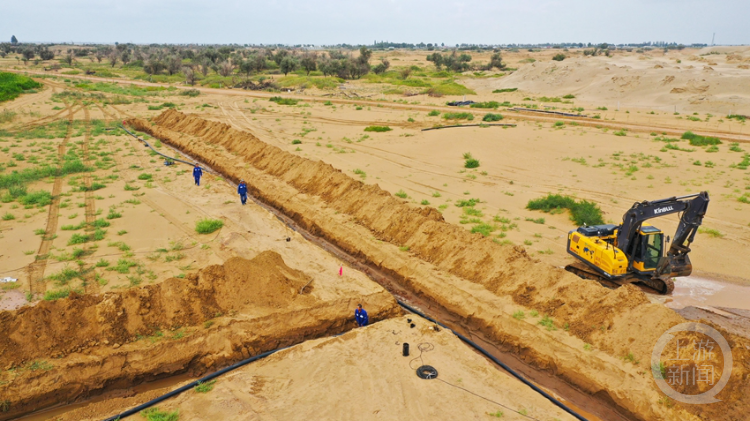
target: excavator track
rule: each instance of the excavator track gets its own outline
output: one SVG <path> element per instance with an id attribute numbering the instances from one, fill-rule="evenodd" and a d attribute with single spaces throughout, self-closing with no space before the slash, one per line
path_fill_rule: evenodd
<path id="1" fill-rule="evenodd" d="M 587 265 L 581 262 L 576 262 L 566 266 L 565 270 L 570 272 L 584 279 L 594 280 L 598 282 L 603 286 L 610 289 L 615 289 L 621 286 L 632 283 L 635 284 L 640 284 L 641 287 L 648 292 L 654 292 L 663 295 L 670 295 L 674 289 L 674 282 L 670 279 L 646 279 L 635 277 L 624 278 L 615 280 L 608 279 L 604 277 Z"/>

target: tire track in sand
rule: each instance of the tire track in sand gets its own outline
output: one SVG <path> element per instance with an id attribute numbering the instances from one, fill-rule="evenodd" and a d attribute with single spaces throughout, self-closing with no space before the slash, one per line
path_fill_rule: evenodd
<path id="1" fill-rule="evenodd" d="M 92 188 L 92 178 L 90 172 L 85 172 L 83 176 L 83 180 L 85 188 L 84 196 L 85 208 L 85 220 L 86 224 L 85 231 L 89 237 L 95 232 L 96 206 L 94 194 Z M 90 140 L 91 124 L 89 108 L 85 106 L 83 107 L 85 119 L 84 138 L 82 148 L 83 162 L 88 167 L 91 163 L 89 148 Z M 83 281 L 84 289 L 86 294 L 95 293 L 99 293 L 99 284 L 95 281 L 93 271 L 87 271 L 83 276 Z M 90 251 L 90 240 L 83 244 L 84 254 L 88 255 Z"/>
<path id="2" fill-rule="evenodd" d="M 55 177 L 52 194 L 53 199 L 49 209 L 44 235 L 36 256 L 36 260 L 27 267 L 27 271 L 29 280 L 29 291 L 32 296 L 36 294 L 44 294 L 46 291 L 46 283 L 44 280 L 44 273 L 46 268 L 49 252 L 57 230 L 59 208 L 60 202 L 60 195 L 62 191 L 62 183 L 64 176 Z M 76 111 L 74 111 L 72 106 L 68 108 L 68 128 L 65 137 L 58 147 L 59 169 L 63 164 L 64 156 L 66 151 L 66 147 L 72 133 L 73 125 L 73 117 Z"/>

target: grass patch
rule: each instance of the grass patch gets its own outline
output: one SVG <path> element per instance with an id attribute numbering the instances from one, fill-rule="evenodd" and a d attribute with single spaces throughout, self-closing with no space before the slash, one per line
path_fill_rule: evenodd
<path id="1" fill-rule="evenodd" d="M 532 210 L 540 210 L 546 212 L 558 211 L 562 209 L 568 209 L 570 212 L 570 218 L 578 225 L 596 225 L 604 223 L 601 209 L 595 203 L 584 200 L 576 201 L 574 198 L 557 194 L 551 194 L 542 198 L 530 200 L 525 208 Z"/>
<path id="2" fill-rule="evenodd" d="M 474 119 L 474 115 L 472 113 L 466 112 L 450 112 L 448 113 L 444 113 L 442 117 L 443 119 L 450 120 L 466 120 L 471 121 Z"/>
<path id="3" fill-rule="evenodd" d="M 407 193 L 402 190 L 400 190 L 394 194 L 396 196 L 403 199 L 406 199 L 408 195 L 407 194 Z"/>
<path id="4" fill-rule="evenodd" d="M 726 235 L 717 230 L 705 227 L 700 227 L 698 230 L 699 233 L 706 234 L 714 238 L 722 238 Z"/>
<path id="5" fill-rule="evenodd" d="M 499 93 L 514 92 L 518 90 L 518 88 L 506 88 L 502 89 L 496 89 L 491 92 L 493 93 Z"/>
<path id="6" fill-rule="evenodd" d="M 67 298 L 70 295 L 71 291 L 75 291 L 77 293 L 83 293 L 79 290 L 72 290 L 69 288 L 59 290 L 49 290 L 45 292 L 43 299 L 47 301 L 51 301 L 63 298 Z"/>
<path id="7" fill-rule="evenodd" d="M 500 103 L 496 101 L 489 101 L 485 102 L 476 102 L 470 105 L 470 108 L 474 108 L 493 109 L 497 109 L 500 105 Z"/>
<path id="8" fill-rule="evenodd" d="M 278 96 L 274 96 L 269 99 L 269 101 L 274 102 L 280 105 L 296 105 L 299 101 L 300 100 L 289 98 L 285 98 Z"/>
<path id="9" fill-rule="evenodd" d="M 386 126 L 369 126 L 364 129 L 365 132 L 387 132 L 392 130 L 390 127 Z"/>
<path id="10" fill-rule="evenodd" d="M 688 140 L 692 146 L 703 146 L 718 145 L 722 144 L 720 138 L 697 135 L 690 131 L 686 131 L 681 137 L 681 139 Z"/>
<path id="11" fill-rule="evenodd" d="M 200 234 L 208 234 L 214 232 L 219 229 L 223 227 L 224 224 L 223 221 L 214 219 L 206 218 L 197 221 L 195 228 L 196 232 Z"/>
<path id="12" fill-rule="evenodd" d="M 436 110 L 432 110 L 427 114 L 429 117 L 438 116 L 440 115 L 440 111 Z"/>
<path id="13" fill-rule="evenodd" d="M 20 75 L 14 73 L 0 72 L 0 102 L 2 102 L 14 99 L 26 90 L 42 88 L 41 84 L 26 76 Z"/>
<path id="14" fill-rule="evenodd" d="M 216 380 L 212 380 L 208 382 L 201 382 L 199 381 L 198 385 L 195 386 L 194 390 L 198 393 L 206 393 L 212 390 L 216 382 Z"/>
<path id="15" fill-rule="evenodd" d="M 161 411 L 156 407 L 143 410 L 139 414 L 148 421 L 179 421 L 179 411 L 175 410 L 174 412 Z"/>
<path id="16" fill-rule="evenodd" d="M 482 121 L 487 122 L 494 122 L 503 120 L 503 116 L 500 114 L 487 113 L 482 119 Z"/>
<path id="17" fill-rule="evenodd" d="M 489 224 L 483 223 L 476 225 L 471 229 L 471 233 L 479 233 L 486 237 L 490 235 L 493 231 L 497 230 L 497 226 Z"/>
<path id="18" fill-rule="evenodd" d="M 556 326 L 554 324 L 554 320 L 548 316 L 546 314 L 542 319 L 538 321 L 538 324 L 543 326 L 549 331 L 557 330 Z"/>

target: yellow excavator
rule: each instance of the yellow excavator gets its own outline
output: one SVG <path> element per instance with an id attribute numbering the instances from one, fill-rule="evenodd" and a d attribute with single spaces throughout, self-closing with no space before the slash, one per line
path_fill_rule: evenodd
<path id="1" fill-rule="evenodd" d="M 583 226 L 569 232 L 567 243 L 568 253 L 577 258 L 577 262 L 566 266 L 567 270 L 585 279 L 593 279 L 609 287 L 638 282 L 644 284 L 662 294 L 670 294 L 674 288 L 673 278 L 679 276 L 688 276 L 692 271 L 692 265 L 688 256 L 690 246 L 705 215 L 709 201 L 708 193 L 704 191 L 697 194 L 636 203 L 624 214 L 622 224 Z M 665 255 L 665 244 L 671 242 L 668 235 L 665 240 L 663 231 L 645 222 L 646 220 L 681 212 L 679 225 L 673 237 L 671 245 Z"/>

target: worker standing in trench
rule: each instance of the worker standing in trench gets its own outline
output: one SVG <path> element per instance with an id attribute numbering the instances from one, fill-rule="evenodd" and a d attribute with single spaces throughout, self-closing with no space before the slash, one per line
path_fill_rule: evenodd
<path id="1" fill-rule="evenodd" d="M 238 190 L 237 191 L 240 197 L 242 205 L 245 205 L 247 200 L 247 185 L 245 181 L 241 180 L 238 186 Z"/>
<path id="2" fill-rule="evenodd" d="M 355 318 L 359 327 L 363 327 L 367 326 L 369 321 L 367 312 L 363 309 L 361 304 L 358 304 L 357 309 L 355 309 Z"/>
<path id="3" fill-rule="evenodd" d="M 202 170 L 198 164 L 196 163 L 193 170 L 193 175 L 195 180 L 195 184 L 196 186 L 200 186 L 200 179 L 202 175 Z"/>

